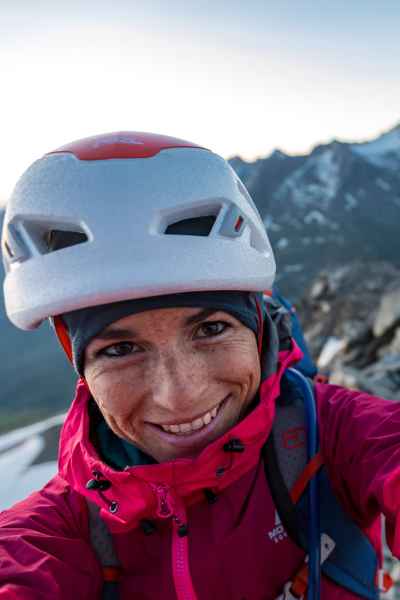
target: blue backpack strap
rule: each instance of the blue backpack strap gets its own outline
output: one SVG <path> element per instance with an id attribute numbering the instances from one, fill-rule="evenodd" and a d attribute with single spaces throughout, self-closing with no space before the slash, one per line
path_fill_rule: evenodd
<path id="1" fill-rule="evenodd" d="M 103 586 L 101 600 L 120 600 L 119 583 L 119 577 L 118 575 L 121 571 L 121 565 L 115 551 L 111 534 L 106 525 L 99 515 L 99 507 L 93 502 L 86 499 L 88 508 L 90 540 L 93 549 L 101 565 L 103 574 Z"/>
<path id="2" fill-rule="evenodd" d="M 295 379 L 285 374 L 282 380 L 281 393 L 276 405 L 276 415 L 272 431 L 264 450 L 265 468 L 272 495 L 284 526 L 292 540 L 307 552 L 309 548 L 307 529 L 309 510 L 307 499 L 307 494 L 303 494 L 297 504 L 292 503 L 290 491 L 303 472 L 307 463 L 305 401 L 301 387 L 297 385 Z M 335 548 L 321 567 L 322 572 L 341 586 L 360 596 L 369 600 L 379 600 L 379 591 L 376 584 L 376 576 L 378 569 L 378 559 L 374 548 L 367 537 L 343 509 L 334 495 L 324 466 L 317 477 L 320 501 L 320 530 L 334 540 Z"/>

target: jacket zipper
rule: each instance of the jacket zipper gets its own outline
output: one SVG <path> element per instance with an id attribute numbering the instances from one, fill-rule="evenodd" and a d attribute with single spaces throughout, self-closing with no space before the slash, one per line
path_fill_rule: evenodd
<path id="1" fill-rule="evenodd" d="M 172 498 L 169 488 L 162 484 L 152 486 L 156 493 L 158 505 L 157 514 L 161 518 L 172 518 L 172 566 L 174 585 L 177 596 L 177 600 L 197 600 L 197 598 L 191 578 L 189 566 L 189 551 L 188 544 L 187 517 L 184 503 L 177 497 Z"/>

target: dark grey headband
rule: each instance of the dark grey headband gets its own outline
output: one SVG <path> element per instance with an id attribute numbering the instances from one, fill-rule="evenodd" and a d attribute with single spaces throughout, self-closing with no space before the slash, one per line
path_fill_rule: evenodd
<path id="1" fill-rule="evenodd" d="M 206 291 L 176 294 L 124 301 L 87 308 L 63 314 L 62 317 L 68 330 L 72 346 L 74 365 L 79 374 L 83 375 L 84 363 L 84 351 L 90 341 L 109 325 L 129 315 L 151 310 L 163 308 L 185 307 L 214 308 L 231 314 L 254 332 L 257 337 L 259 326 L 257 307 L 257 301 L 263 307 L 262 293 L 237 291 L 222 291 L 210 292 Z"/>

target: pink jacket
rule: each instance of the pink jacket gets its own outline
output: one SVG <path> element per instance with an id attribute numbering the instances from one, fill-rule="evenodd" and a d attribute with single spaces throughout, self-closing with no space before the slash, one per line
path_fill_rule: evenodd
<path id="1" fill-rule="evenodd" d="M 258 406 L 238 425 L 204 449 L 196 459 L 180 459 L 167 463 L 131 467 L 117 472 L 101 460 L 89 438 L 88 390 L 83 380 L 78 384 L 76 396 L 64 424 L 60 443 L 59 472 L 45 487 L 0 515 L 0 599 L 36 600 L 83 600 L 100 598 L 102 583 L 101 570 L 90 543 L 86 497 L 100 505 L 101 515 L 113 534 L 114 546 L 124 570 L 120 585 L 121 599 L 150 600 L 273 600 L 301 566 L 305 554 L 289 538 L 280 523 L 265 476 L 260 451 L 268 436 L 274 416 L 274 407 L 283 371 L 300 357 L 295 347 L 291 352 L 280 352 L 278 371 L 262 383 Z M 334 490 L 345 508 L 366 532 L 379 553 L 380 549 L 380 512 L 386 515 L 388 541 L 393 553 L 400 558 L 400 404 L 325 384 L 318 384 L 316 390 L 322 451 Z M 322 600 L 349 600 L 357 597 L 323 578 Z M 86 483 L 94 477 L 106 478 L 112 485 L 102 492 L 86 489 Z M 245 447 L 244 453 L 225 453 L 222 446 L 232 438 L 240 438 Z M 152 519 L 157 527 L 151 535 L 145 535 L 141 525 L 143 519 Z M 212 489 L 218 498 L 214 504 L 207 503 L 204 489 Z M 188 535 L 182 537 L 178 534 L 183 524 L 187 525 Z"/>

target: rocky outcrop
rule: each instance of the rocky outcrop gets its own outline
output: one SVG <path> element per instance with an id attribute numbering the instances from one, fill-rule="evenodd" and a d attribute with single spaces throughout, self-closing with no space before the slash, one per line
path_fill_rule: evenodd
<path id="1" fill-rule="evenodd" d="M 312 284 L 299 304 L 298 308 L 302 321 L 305 325 L 305 335 L 320 370 L 329 374 L 332 383 L 362 390 L 391 399 L 400 400 L 400 269 L 387 262 L 366 262 L 358 261 L 339 268 L 322 272 Z"/>

